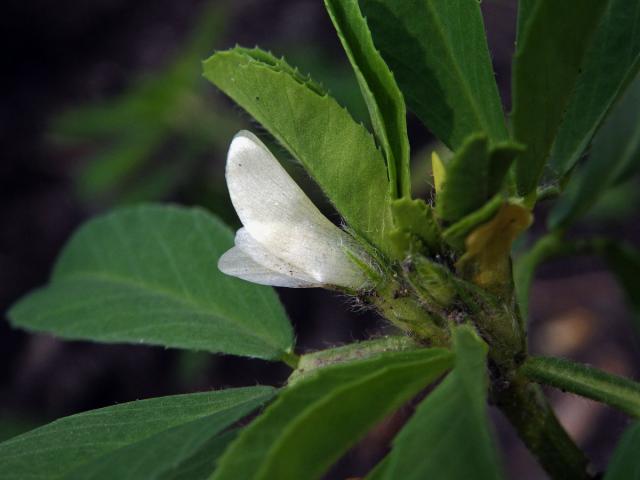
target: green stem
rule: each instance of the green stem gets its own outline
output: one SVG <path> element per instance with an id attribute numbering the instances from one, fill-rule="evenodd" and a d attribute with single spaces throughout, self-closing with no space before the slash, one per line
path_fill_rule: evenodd
<path id="1" fill-rule="evenodd" d="M 331 348 L 305 354 L 301 356 L 296 369 L 288 379 L 288 383 L 291 384 L 322 368 L 332 365 L 369 358 L 384 352 L 393 352 L 416 349 L 422 347 L 419 343 L 407 336 L 386 336 L 380 338 L 347 344 L 343 346 Z"/>
<path id="2" fill-rule="evenodd" d="M 292 352 L 285 352 L 281 358 L 280 359 L 281 361 L 290 367 L 295 370 L 298 366 L 300 360 L 300 356 Z"/>
<path id="3" fill-rule="evenodd" d="M 594 368 L 572 362 L 564 359 L 539 357 L 530 357 L 521 368 L 521 372 L 528 378 L 536 382 L 545 384 L 601 402 L 605 403 L 635 417 L 640 417 L 640 384 L 624 378 L 606 373 Z"/>
<path id="4" fill-rule="evenodd" d="M 450 342 L 449 331 L 457 323 L 471 321 L 489 346 L 489 356 L 494 374 L 492 385 L 492 399 L 511 422 L 526 445 L 538 459 L 543 467 L 554 479 L 571 480 L 586 480 L 592 478 L 587 469 L 588 459 L 559 423 L 540 387 L 521 374 L 518 370 L 527 357 L 526 336 L 511 292 L 501 296 L 489 293 L 471 284 L 451 278 L 435 278 L 432 271 L 414 259 L 412 264 L 390 277 L 365 299 L 377 307 L 381 314 L 397 326 L 409 332 L 415 337 L 434 346 L 448 346 Z M 441 292 L 434 299 L 432 283 L 448 285 L 447 291 Z"/>
<path id="5" fill-rule="evenodd" d="M 526 362 L 526 335 L 522 350 L 511 360 L 507 357 L 502 360 L 503 355 L 492 355 L 494 376 L 491 389 L 491 398 L 506 416 L 517 431 L 521 439 L 547 472 L 553 479 L 572 480 L 581 480 L 593 478 L 588 471 L 589 460 L 571 438 L 559 422 L 541 388 L 520 372 L 522 361 Z M 505 346 L 497 345 L 498 349 L 502 348 L 509 351 Z M 517 329 L 518 320 L 513 327 Z"/>
<path id="6" fill-rule="evenodd" d="M 424 303 L 416 298 L 410 286 L 404 284 L 399 278 L 379 285 L 374 293 L 365 298 L 366 302 L 376 307 L 381 315 L 402 330 L 433 346 L 449 346 L 449 339 L 447 326 L 441 318 L 428 312 Z"/>
<path id="7" fill-rule="evenodd" d="M 527 447 L 536 457 L 542 466 L 553 479 L 572 480 L 583 480 L 592 478 L 587 469 L 588 460 L 582 451 L 573 441 L 558 421 L 551 407 L 539 386 L 529 382 L 521 377 L 516 377 L 501 388 L 494 388 L 492 395 L 495 403 L 510 421 Z"/>

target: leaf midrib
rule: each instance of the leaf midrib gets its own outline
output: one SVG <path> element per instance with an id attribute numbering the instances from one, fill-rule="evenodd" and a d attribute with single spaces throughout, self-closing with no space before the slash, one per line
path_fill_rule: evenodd
<path id="1" fill-rule="evenodd" d="M 151 294 L 155 296 L 165 297 L 177 304 L 184 306 L 193 314 L 208 316 L 213 316 L 217 319 L 221 319 L 226 320 L 225 312 L 221 311 L 217 305 L 203 305 L 195 302 L 193 297 L 187 298 L 180 297 L 176 292 L 160 287 L 156 284 L 146 284 L 138 282 L 130 278 L 115 275 L 104 272 L 76 272 L 62 274 L 56 280 L 65 282 L 68 281 L 78 281 L 95 280 L 113 284 L 117 286 L 126 285 Z M 234 320 L 232 324 L 244 333 L 249 336 L 263 340 L 263 338 L 256 336 L 254 328 L 249 328 L 229 314 L 229 318 Z M 272 339 L 267 330 L 262 330 L 263 333 L 267 334 L 267 338 Z M 278 346 L 276 350 L 282 351 Z M 272 344 L 268 347 L 273 349 Z M 259 324 L 254 326 L 259 328 Z"/>
<path id="2" fill-rule="evenodd" d="M 454 66 L 455 72 L 462 81 L 461 84 L 466 88 L 463 88 L 465 95 L 468 99 L 474 114 L 480 125 L 487 129 L 487 133 L 492 134 L 491 129 L 487 128 L 488 121 L 481 115 L 481 110 L 476 102 L 477 101 L 472 94 L 470 86 L 467 80 L 453 54 L 453 48 L 450 41 L 444 31 L 441 25 L 442 21 L 441 17 L 437 14 L 435 9 L 430 2 L 424 2 L 427 4 L 427 8 L 431 10 L 433 16 L 439 20 L 435 22 L 438 34 L 440 35 L 447 49 L 448 56 L 451 63 Z M 491 69 L 493 72 L 493 67 Z"/>

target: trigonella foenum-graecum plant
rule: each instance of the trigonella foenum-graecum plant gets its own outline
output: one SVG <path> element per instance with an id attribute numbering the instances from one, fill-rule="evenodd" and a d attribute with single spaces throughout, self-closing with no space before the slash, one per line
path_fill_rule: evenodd
<path id="1" fill-rule="evenodd" d="M 391 443 L 390 451 L 365 477 L 374 480 L 417 479 L 503 479 L 487 411 L 489 402 L 503 413 L 550 476 L 561 480 L 594 478 L 595 468 L 560 424 L 538 383 L 546 384 L 613 406 L 636 420 L 640 415 L 640 386 L 632 381 L 566 360 L 532 356 L 527 347 L 528 291 L 538 265 L 551 257 L 584 253 L 603 257 L 637 307 L 640 252 L 614 238 L 565 235 L 602 196 L 636 172 L 639 155 L 640 95 L 640 0 L 521 0 L 512 73 L 512 109 L 507 123 L 495 80 L 478 0 L 324 0 L 369 113 L 368 127 L 358 122 L 319 85 L 267 51 L 239 47 L 216 53 L 204 62 L 204 76 L 251 115 L 302 166 L 340 218 L 341 229 L 319 211 L 260 140 L 245 130 L 233 137 L 227 158 L 226 179 L 231 199 L 243 227 L 235 233 L 203 209 L 161 205 L 127 207 L 88 222 L 70 240 L 58 259 L 49 284 L 19 301 L 8 313 L 14 326 L 75 339 L 146 344 L 243 356 L 286 363 L 293 372 L 279 388 L 254 386 L 126 403 L 62 419 L 0 444 L 0 478 L 181 478 L 225 480 L 320 479 L 354 444 L 383 419 L 415 397 L 416 409 Z M 323 287 L 345 294 L 378 312 L 392 334 L 315 352 L 302 352 L 272 285 L 280 287 Z M 606 469 L 605 480 L 637 478 L 640 424 L 632 423 Z M 407 107 L 441 143 L 431 157 L 432 183 L 425 154 L 416 148 L 412 166 L 406 119 Z M 549 219 L 530 233 L 537 202 L 545 200 Z M 237 421 L 266 406 L 250 423 Z"/>

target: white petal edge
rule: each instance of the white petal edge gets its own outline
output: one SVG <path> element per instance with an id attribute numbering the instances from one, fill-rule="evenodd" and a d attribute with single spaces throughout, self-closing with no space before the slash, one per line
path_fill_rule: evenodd
<path id="1" fill-rule="evenodd" d="M 284 275 L 269 269 L 258 263 L 237 247 L 233 247 L 222 255 L 218 262 L 218 267 L 221 272 L 250 282 L 265 285 L 294 288 L 304 288 L 317 287 L 317 285 L 289 276 Z"/>
<path id="2" fill-rule="evenodd" d="M 330 222 L 315 206 L 288 174 L 262 142 L 249 131 L 240 131 L 232 140 L 227 157 L 226 178 L 232 202 L 244 226 L 250 235 L 269 252 L 311 277 L 318 283 L 359 289 L 368 282 L 362 271 L 354 264 L 347 251 L 362 258 L 361 249 L 351 237 Z"/>

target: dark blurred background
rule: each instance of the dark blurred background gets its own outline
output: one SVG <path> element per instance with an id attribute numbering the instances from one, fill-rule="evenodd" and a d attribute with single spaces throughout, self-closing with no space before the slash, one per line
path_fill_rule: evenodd
<path id="1" fill-rule="evenodd" d="M 366 110 L 336 36 L 319 0 L 157 1 L 95 0 L 91 2 L 10 0 L 3 4 L 0 28 L 5 54 L 1 84 L 0 129 L 0 309 L 3 313 L 22 295 L 46 282 L 56 256 L 74 229 L 88 218 L 120 205 L 144 201 L 167 201 L 207 207 L 232 225 L 238 224 L 224 186 L 223 166 L 227 145 L 235 131 L 245 127 L 261 133 L 260 127 L 200 77 L 200 61 L 217 49 L 258 45 L 284 57 L 320 82 L 360 120 L 366 121 Z M 30 335 L 14 330 L 3 320 L 0 324 L 0 440 L 56 418 L 89 409 L 155 396 L 259 383 L 281 385 L 289 373 L 286 367 L 266 362 L 146 347 L 59 341 L 47 335 Z M 556 261 L 542 267 L 532 295 L 531 345 L 535 353 L 568 356 L 612 372 L 637 377 L 640 351 L 621 292 L 614 279 L 595 258 Z M 344 299 L 324 290 L 279 290 L 294 326 L 300 352 L 358 340 L 385 329 L 374 314 L 350 312 Z M 602 469 L 625 424 L 625 417 L 600 405 L 553 391 L 552 398 L 562 422 Z M 638 244 L 640 237 L 637 180 L 607 195 L 574 233 L 603 233 Z M 498 82 L 507 111 L 509 107 L 510 60 L 515 34 L 516 1 L 486 1 L 482 3 Z M 331 472 L 329 479 L 363 475 L 385 451 L 387 443 L 411 410 L 411 405 L 378 427 Z M 510 477 L 524 479 L 544 477 L 501 416 L 492 411 Z M 428 152 L 437 146 L 428 132 L 414 118 L 410 118 L 410 134 L 414 161 L 415 191 L 430 196 Z M 544 205 L 536 213 L 537 222 L 524 244 L 543 233 Z M 316 189 L 306 183 L 317 202 L 323 202 Z M 301 183 L 306 177 L 291 163 Z"/>

